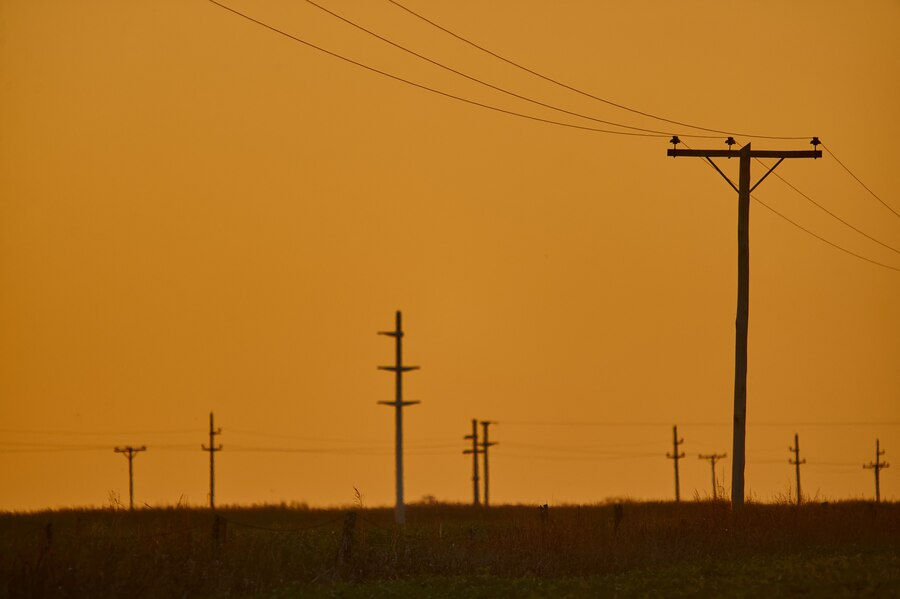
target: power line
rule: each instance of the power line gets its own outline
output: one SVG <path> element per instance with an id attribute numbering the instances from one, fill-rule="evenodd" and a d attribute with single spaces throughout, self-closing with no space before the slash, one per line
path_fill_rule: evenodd
<path id="1" fill-rule="evenodd" d="M 1 428 L 0 434 L 52 435 L 91 436 L 113 436 L 136 435 L 155 435 L 195 434 L 203 429 L 184 429 L 162 430 L 122 431 L 83 431 L 61 430 L 12 429 Z"/>
<path id="2" fill-rule="evenodd" d="M 859 259 L 884 268 L 895 271 L 900 272 L 900 268 L 886 264 L 864 256 L 843 247 L 817 234 L 798 223 L 759 199 L 756 195 L 751 194 L 751 198 L 759 204 L 792 225 L 813 237 L 843 252 Z M 717 169 L 714 165 L 707 163 L 707 167 Z M 689 148 L 686 144 L 682 144 Z"/>
<path id="3" fill-rule="evenodd" d="M 394 47 L 433 65 L 494 90 L 533 104 L 569 115 L 608 125 L 641 132 L 659 134 L 665 136 L 670 135 L 674 132 L 642 128 L 597 118 L 592 116 L 558 107 L 517 93 L 493 84 L 441 63 L 391 40 L 345 17 L 330 10 L 311 0 L 304 0 L 309 4 L 349 25 Z M 695 135 L 687 134 L 682 137 L 701 138 L 718 138 L 718 135 Z"/>
<path id="4" fill-rule="evenodd" d="M 804 227 L 770 206 L 759 199 L 755 195 L 751 195 L 752 199 L 776 215 L 813 237 L 847 254 L 875 265 L 894 271 L 900 272 L 900 268 L 892 266 L 858 254 L 839 245 L 819 235 Z"/>
<path id="5" fill-rule="evenodd" d="M 847 167 L 823 142 L 822 146 L 835 161 L 854 179 L 877 200 L 891 212 L 896 216 L 900 217 L 900 213 L 896 211 L 881 198 Z"/>
<path id="6" fill-rule="evenodd" d="M 874 242 L 900 255 L 900 250 L 866 233 L 831 211 L 820 204 L 777 173 L 773 173 L 775 177 L 782 181 L 786 185 L 801 196 L 830 216 L 861 235 Z M 757 159 L 758 163 L 766 167 L 766 165 Z"/>
<path id="7" fill-rule="evenodd" d="M 629 112 L 664 122 L 690 128 L 719 134 L 761 139 L 790 140 L 807 139 L 812 136 L 769 136 L 738 133 L 698 126 L 662 117 L 648 112 L 642 111 L 617 103 L 582 90 L 536 71 L 490 50 L 446 28 L 401 4 L 395 0 L 387 0 L 391 3 L 419 19 L 463 42 L 502 61 L 530 74 L 561 87 L 581 95 Z"/>
<path id="8" fill-rule="evenodd" d="M 213 0 L 207 1 L 242 18 L 283 36 L 333 57 L 367 70 L 406 84 L 455 100 L 497 112 L 530 120 L 574 129 L 622 136 L 659 138 L 668 136 L 668 134 L 660 134 L 609 130 L 552 120 L 505 109 L 473 100 L 442 91 L 387 72 L 352 59 L 314 44 L 294 35 L 258 20 L 244 13 Z"/>

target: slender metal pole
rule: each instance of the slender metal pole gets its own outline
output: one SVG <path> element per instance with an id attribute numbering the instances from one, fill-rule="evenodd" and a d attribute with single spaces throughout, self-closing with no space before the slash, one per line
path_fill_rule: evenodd
<path id="1" fill-rule="evenodd" d="M 395 337 L 395 366 L 378 366 L 379 369 L 395 372 L 395 400 L 391 402 L 378 402 L 382 404 L 395 406 L 395 469 L 396 491 L 395 518 L 396 523 L 401 525 L 405 523 L 404 484 L 403 479 L 403 422 L 402 407 L 419 403 L 418 401 L 402 401 L 402 373 L 412 370 L 418 369 L 418 366 L 404 366 L 402 355 L 402 340 L 403 336 L 401 311 L 397 310 L 395 318 L 395 331 L 379 332 L 379 334 Z"/>
<path id="2" fill-rule="evenodd" d="M 885 454 L 885 450 L 880 450 L 880 440 L 876 439 L 876 460 L 867 465 L 863 465 L 863 468 L 872 469 L 874 470 L 875 482 L 875 491 L 876 503 L 880 502 L 880 470 L 889 467 L 889 463 L 880 461 L 881 456 Z"/>
<path id="3" fill-rule="evenodd" d="M 698 458 L 709 460 L 711 464 L 712 484 L 712 498 L 714 502 L 717 498 L 717 485 L 715 467 L 718 460 L 727 457 L 727 454 L 710 454 L 708 455 L 700 454 Z"/>
<path id="4" fill-rule="evenodd" d="M 214 414 L 210 411 L 209 426 L 209 446 L 201 445 L 202 450 L 210 452 L 210 489 L 209 493 L 210 503 L 210 510 L 215 511 L 215 487 L 214 464 L 214 458 L 215 452 L 222 450 L 223 447 L 220 443 L 217 447 L 215 444 L 215 436 L 221 434 L 221 429 L 214 429 Z"/>
<path id="5" fill-rule="evenodd" d="M 800 450 L 799 447 L 799 437 L 797 433 L 795 433 L 794 447 L 788 449 L 794 453 L 794 459 L 788 462 L 795 465 L 796 473 L 797 501 L 798 507 L 802 501 L 802 497 L 800 473 L 800 465 L 806 462 L 806 459 L 800 460 L 799 455 Z"/>
<path id="6" fill-rule="evenodd" d="M 397 310 L 396 315 L 396 362 L 397 368 L 395 375 L 395 458 L 396 462 L 395 469 L 396 493 L 395 518 L 398 524 L 405 524 L 405 507 L 403 473 L 403 421 L 402 398 L 402 317 L 401 312 Z"/>
<path id="7" fill-rule="evenodd" d="M 490 422 L 486 421 L 482 421 L 483 433 L 483 460 L 484 482 L 484 505 L 489 507 L 489 472 L 488 449 L 490 445 L 488 433 L 488 429 Z"/>
<path id="8" fill-rule="evenodd" d="M 215 508 L 215 476 L 214 457 L 215 453 L 214 446 L 215 431 L 214 426 L 214 416 L 212 412 L 210 412 L 209 427 L 209 438 L 210 448 L 209 452 L 210 464 L 210 507 L 213 511 Z"/>
<path id="9" fill-rule="evenodd" d="M 683 444 L 684 440 L 683 439 L 679 440 L 677 430 L 677 426 L 673 426 L 673 451 L 671 454 L 667 453 L 667 457 L 674 460 L 675 493 L 675 501 L 680 503 L 680 494 L 679 471 L 678 460 L 686 456 L 684 452 L 679 453 L 678 448 L 679 445 Z"/>
<path id="10" fill-rule="evenodd" d="M 137 452 L 146 451 L 146 446 L 137 447 L 129 446 L 123 447 L 114 447 L 114 453 L 123 453 L 128 461 L 129 477 L 129 510 L 133 512 L 133 460 Z"/>
<path id="11" fill-rule="evenodd" d="M 472 448 L 462 452 L 466 454 L 472 453 L 473 463 L 473 505 L 478 506 L 480 502 L 479 499 L 479 483 L 478 454 L 482 452 L 479 448 L 478 439 L 477 419 L 472 419 L 472 434 L 464 437 L 464 439 L 472 441 Z"/>
<path id="12" fill-rule="evenodd" d="M 133 455 L 134 457 L 133 449 L 128 448 L 128 456 L 127 454 L 129 473 L 129 510 L 133 512 Z"/>
<path id="13" fill-rule="evenodd" d="M 483 454 L 483 468 L 484 490 L 484 505 L 485 507 L 489 506 L 489 470 L 488 451 L 491 446 L 497 445 L 497 442 L 489 442 L 488 428 L 490 424 L 494 424 L 494 421 L 482 421 L 482 435 L 481 450 Z"/>

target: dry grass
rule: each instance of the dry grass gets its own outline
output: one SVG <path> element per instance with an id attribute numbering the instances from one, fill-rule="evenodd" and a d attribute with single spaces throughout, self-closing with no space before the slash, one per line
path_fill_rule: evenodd
<path id="1" fill-rule="evenodd" d="M 402 531 L 392 524 L 392 510 L 354 508 L 358 516 L 351 545 L 345 541 L 345 511 L 271 507 L 222 509 L 218 532 L 212 515 L 200 509 L 171 509 L 68 511 L 0 515 L 0 593 L 13 597 L 118 597 L 237 596 L 269 593 L 287 587 L 329 583 L 468 576 L 551 579 L 605 575 L 713 561 L 733 562 L 793 554 L 884 552 L 896 554 L 900 546 L 900 506 L 855 502 L 794 506 L 751 504 L 735 515 L 725 503 L 693 502 L 685 503 L 638 503 L 552 507 L 544 513 L 535 506 L 503 506 L 484 509 L 445 504 L 409 506 L 407 526 Z"/>

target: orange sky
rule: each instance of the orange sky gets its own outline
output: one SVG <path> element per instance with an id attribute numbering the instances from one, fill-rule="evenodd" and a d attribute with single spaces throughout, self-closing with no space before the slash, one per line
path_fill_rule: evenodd
<path id="1" fill-rule="evenodd" d="M 461 453 L 472 417 L 495 420 L 490 495 L 494 502 L 592 502 L 615 496 L 651 499 L 672 497 L 671 424 L 685 437 L 681 494 L 709 494 L 709 465 L 697 453 L 730 452 L 736 279 L 736 193 L 699 159 L 665 157 L 669 139 L 616 136 L 530 121 L 445 98 L 339 61 L 201 0 L 64 1 L 3 0 L 0 11 L 0 385 L 0 510 L 107 504 L 110 490 L 127 498 L 127 466 L 114 445 L 148 445 L 135 461 L 135 502 L 203 504 L 207 493 L 206 425 L 210 409 L 224 430 L 217 468 L 219 503 L 302 501 L 315 505 L 350 504 L 356 486 L 370 506 L 393 503 L 393 413 L 375 402 L 393 399 L 392 377 L 375 368 L 392 360 L 392 341 L 374 333 L 392 327 L 394 310 L 403 309 L 407 359 L 423 369 L 407 376 L 407 398 L 423 402 L 407 410 L 407 497 L 470 500 L 470 460 Z M 843 2 L 498 2 L 402 0 L 435 22 L 546 75 L 629 107 L 704 127 L 777 136 L 817 136 L 883 200 L 899 212 L 900 3 L 884 0 L 853 6 Z M 787 448 L 800 433 L 805 492 L 831 498 L 871 496 L 875 437 L 891 460 L 900 453 L 900 256 L 837 222 L 773 177 L 754 195 L 817 235 L 894 270 L 863 261 L 821 242 L 754 203 L 751 209 L 751 256 L 747 489 L 765 501 L 787 493 L 793 479 Z M 466 46 L 388 3 L 322 0 L 322 5 L 392 40 L 475 77 L 552 105 L 629 125 L 688 135 L 692 130 L 637 116 L 558 88 Z M 301 0 L 230 0 L 225 3 L 290 34 L 385 71 L 475 101 L 547 119 L 597 126 L 484 88 L 387 46 Z M 859 185 L 827 154 L 822 160 L 787 160 L 776 172 L 830 211 L 886 244 L 900 249 L 900 220 Z M 808 142 L 737 138 L 755 148 L 809 149 Z M 900 474 L 889 469 L 882 477 L 882 496 L 900 497 Z M 689 139 L 690 147 L 724 147 L 718 139 Z M 730 461 L 722 461 L 718 476 L 730 478 Z M 719 165 L 736 179 L 736 160 Z"/>

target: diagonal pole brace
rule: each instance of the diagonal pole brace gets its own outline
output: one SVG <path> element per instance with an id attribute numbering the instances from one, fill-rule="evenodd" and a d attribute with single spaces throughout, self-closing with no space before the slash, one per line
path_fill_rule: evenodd
<path id="1" fill-rule="evenodd" d="M 760 184 L 781 164 L 785 158 L 781 157 L 757 182 L 757 183 L 752 186 L 750 190 L 751 194 L 756 188 Z"/>
<path id="2" fill-rule="evenodd" d="M 705 157 L 706 159 L 713 167 L 729 184 L 735 191 L 739 193 L 739 189 L 730 179 L 709 157 Z"/>

